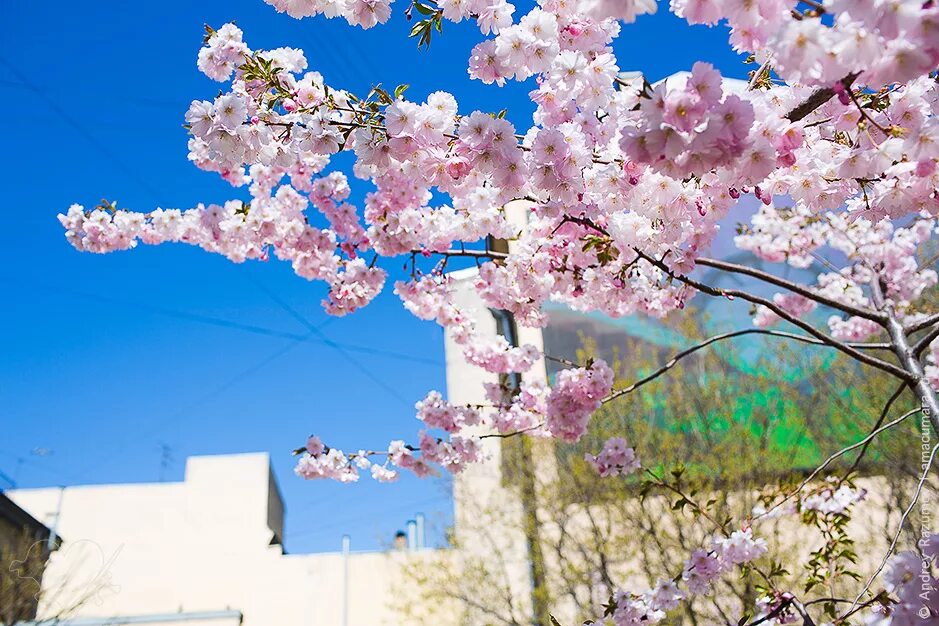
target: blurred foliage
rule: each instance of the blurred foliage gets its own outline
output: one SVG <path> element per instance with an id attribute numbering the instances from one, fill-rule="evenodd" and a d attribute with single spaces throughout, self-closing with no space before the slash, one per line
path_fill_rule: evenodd
<path id="1" fill-rule="evenodd" d="M 35 618 L 41 591 L 41 583 L 49 555 L 45 541 L 27 530 L 7 525 L 0 525 L 0 624 L 15 624 Z"/>
<path id="2" fill-rule="evenodd" d="M 646 465 L 653 468 L 684 463 L 689 478 L 719 487 L 744 488 L 806 473 L 819 465 L 832 452 L 865 437 L 898 385 L 892 378 L 866 368 L 830 349 L 763 335 L 752 335 L 745 339 L 760 355 L 745 371 L 737 367 L 721 353 L 735 340 L 705 348 L 682 360 L 658 379 L 604 406 L 593 416 L 588 434 L 576 445 L 555 447 L 561 466 L 576 466 L 586 452 L 597 452 L 608 437 L 625 436 Z M 616 388 L 622 388 L 652 372 L 671 357 L 670 351 L 652 347 L 632 337 L 622 346 L 614 347 L 613 368 L 617 379 Z M 879 473 L 891 466 L 916 470 L 917 455 L 896 456 L 917 426 L 912 422 L 882 435 L 865 455 L 862 469 Z M 692 345 L 705 339 L 705 321 L 691 314 L 670 322 Z M 894 417 L 915 407 L 915 398 L 908 392 L 891 407 Z M 596 342 L 582 336 L 583 347 L 577 356 L 581 362 L 596 354 Z M 847 455 L 832 466 L 833 470 L 850 465 L 854 457 Z M 799 372 L 798 376 L 780 376 L 779 372 Z"/>
<path id="3" fill-rule="evenodd" d="M 701 349 L 649 383 L 603 407 L 593 416 L 588 434 L 574 446 L 536 439 L 531 457 L 517 438 L 502 440 L 503 503 L 458 502 L 463 520 L 452 535 L 453 552 L 440 554 L 434 567 L 409 567 L 403 582 L 418 585 L 427 604 L 461 608 L 461 623 L 475 625 L 531 625 L 531 603 L 546 604 L 564 626 L 598 616 L 614 588 L 641 590 L 681 572 L 686 556 L 715 536 L 713 525 L 680 506 L 665 492 L 639 498 L 640 476 L 601 479 L 582 457 L 597 452 L 608 437 L 625 437 L 645 466 L 661 474 L 684 465 L 683 482 L 703 500 L 713 500 L 714 517 L 744 520 L 750 516 L 762 490 L 790 488 L 833 453 L 867 436 L 899 383 L 830 349 L 754 334 L 743 349 L 755 351 L 754 358 L 735 359 L 735 340 Z M 857 452 L 846 454 L 821 475 L 843 476 L 855 468 L 863 479 L 877 481 L 877 493 L 863 502 L 850 527 L 857 537 L 858 569 L 867 574 L 884 553 L 919 472 L 918 420 L 911 419 L 876 438 L 856 468 Z M 669 617 L 667 624 L 733 624 L 753 607 L 764 579 L 753 569 L 742 576 L 738 571 L 718 582 L 716 593 L 683 602 Z M 807 565 L 824 540 L 814 525 L 803 526 L 797 515 L 760 522 L 759 534 L 769 540 L 770 550 L 762 562 L 773 571 L 780 562 L 789 570 L 782 583 L 801 590 L 806 582 Z M 607 356 L 612 347 L 616 388 L 625 388 L 665 364 L 676 350 L 627 336 L 621 345 L 603 346 Z M 530 563 L 511 549 L 536 538 L 545 579 L 532 593 L 518 582 L 529 580 Z M 708 337 L 704 316 L 683 315 L 667 322 L 692 345 Z M 537 522 L 533 529 L 521 486 L 533 478 L 536 484 Z M 846 593 L 857 586 L 843 576 L 831 576 L 819 595 Z M 893 419 L 917 406 L 917 399 L 906 390 L 891 408 L 887 419 Z M 576 358 L 581 363 L 598 353 L 596 341 L 584 335 Z M 909 546 L 918 539 L 919 520 L 911 518 L 900 544 Z M 411 611 L 408 623 L 441 623 L 420 618 Z"/>

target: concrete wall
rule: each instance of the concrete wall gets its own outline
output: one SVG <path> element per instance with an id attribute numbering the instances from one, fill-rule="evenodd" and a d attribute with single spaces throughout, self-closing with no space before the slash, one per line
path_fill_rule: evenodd
<path id="1" fill-rule="evenodd" d="M 371 626 L 400 624 L 391 608 L 392 590 L 404 561 L 428 557 L 420 551 L 409 553 L 351 553 L 348 558 L 348 617 L 343 623 L 343 554 L 284 555 L 279 542 L 284 508 L 272 477 L 267 453 L 188 458 L 184 482 L 172 483 L 68 487 L 63 492 L 59 531 L 66 544 L 52 558 L 46 577 L 49 588 L 65 590 L 44 599 L 39 616 L 65 613 L 82 618 L 231 610 L 242 612 L 245 626 L 289 625 L 294 626 Z M 59 488 L 11 491 L 10 497 L 40 520 L 53 521 L 59 497 Z"/>

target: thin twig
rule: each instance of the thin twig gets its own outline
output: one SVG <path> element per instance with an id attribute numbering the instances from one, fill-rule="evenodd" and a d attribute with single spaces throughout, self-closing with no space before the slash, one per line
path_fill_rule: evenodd
<path id="1" fill-rule="evenodd" d="M 833 461 L 843 455 L 865 444 L 870 441 L 879 434 L 898 424 L 922 410 L 921 408 L 917 408 L 896 419 L 874 430 L 863 439 L 849 446 L 838 451 L 830 456 L 795 488 L 780 501 L 761 514 L 756 516 L 754 519 L 758 519 L 764 517 L 784 504 L 797 494 L 808 484 L 813 480 Z"/>
<path id="2" fill-rule="evenodd" d="M 607 402 L 632 392 L 638 388 L 657 378 L 676 365 L 680 360 L 701 349 L 716 342 L 740 336 L 751 334 L 760 334 L 791 339 L 809 344 L 830 347 L 827 343 L 810 337 L 788 332 L 767 329 L 751 328 L 734 331 L 713 336 L 700 343 L 690 347 L 677 353 L 662 366 L 651 374 L 612 394 L 602 401 Z M 875 343 L 867 344 L 857 343 L 852 345 L 859 349 L 871 349 L 890 350 L 889 344 Z"/>
<path id="3" fill-rule="evenodd" d="M 835 308 L 852 315 L 881 323 L 887 318 L 885 314 L 874 310 L 845 303 L 822 295 L 806 287 L 758 269 L 742 265 L 704 257 L 695 260 L 697 264 L 731 272 L 743 274 L 783 288 L 830 307 Z"/>
<path id="4" fill-rule="evenodd" d="M 904 332 L 908 335 L 924 329 L 939 323 L 939 313 L 929 316 L 904 328 Z"/>
<path id="5" fill-rule="evenodd" d="M 507 433 L 491 433 L 479 436 L 479 439 L 494 438 L 508 438 L 526 433 L 543 427 L 545 423 L 539 423 L 531 427 Z"/>
<path id="6" fill-rule="evenodd" d="M 939 337 L 939 325 L 937 325 L 928 333 L 921 338 L 912 348 L 914 356 L 919 358 L 923 351 L 927 349 L 932 342 Z"/>
<path id="7" fill-rule="evenodd" d="M 792 604 L 794 598 L 790 597 L 784 599 L 778 606 L 764 616 L 748 624 L 747 626 L 757 626 L 774 618 L 781 614 L 782 612 Z"/>
<path id="8" fill-rule="evenodd" d="M 889 399 L 883 408 L 879 417 L 872 429 L 873 432 L 878 429 L 886 418 L 892 405 L 899 397 L 907 386 L 906 382 L 901 384 Z M 854 462 L 845 475 L 845 479 L 858 468 L 869 446 L 869 440 L 862 448 Z"/>
<path id="9" fill-rule="evenodd" d="M 747 91 L 751 91 L 756 87 L 765 71 L 768 72 L 770 66 L 770 62 L 771 58 L 767 58 L 761 65 L 754 73 L 749 82 L 747 86 Z"/>
<path id="10" fill-rule="evenodd" d="M 863 596 L 869 589 L 886 564 L 895 548 L 903 528 L 904 523 L 914 507 L 919 498 L 928 475 L 934 458 L 939 447 L 939 443 L 933 447 L 928 460 L 924 463 L 922 474 L 918 482 L 917 487 L 912 500 L 902 515 L 896 532 L 886 553 L 879 566 L 871 576 L 862 590 L 857 596 L 852 604 L 852 610 L 857 606 Z"/>

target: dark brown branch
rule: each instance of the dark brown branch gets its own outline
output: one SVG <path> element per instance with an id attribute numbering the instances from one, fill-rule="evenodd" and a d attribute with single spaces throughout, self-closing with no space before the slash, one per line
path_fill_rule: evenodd
<path id="1" fill-rule="evenodd" d="M 757 626 L 778 616 L 787 608 L 791 605 L 794 599 L 790 597 L 791 598 L 786 598 L 775 608 L 764 616 L 748 624 L 747 626 Z"/>
<path id="2" fill-rule="evenodd" d="M 937 325 L 925 335 L 915 343 L 912 349 L 915 357 L 919 358 L 921 355 L 935 339 L 939 338 L 939 325 Z"/>
<path id="3" fill-rule="evenodd" d="M 702 257 L 695 260 L 697 264 L 731 272 L 743 274 L 783 288 L 830 307 L 835 308 L 851 315 L 863 318 L 883 324 L 887 316 L 881 312 L 840 302 L 822 295 L 806 287 L 758 269 L 742 265 L 709 258 Z"/>
<path id="4" fill-rule="evenodd" d="M 904 333 L 908 335 L 924 329 L 939 323 L 939 314 L 933 314 L 904 328 Z"/>
<path id="5" fill-rule="evenodd" d="M 796 122 L 801 120 L 826 103 L 836 95 L 835 89 L 828 87 L 815 90 L 807 99 L 784 116 L 787 119 L 792 122 Z M 851 85 L 858 75 L 857 73 L 851 73 L 840 81 L 845 89 L 851 89 Z"/>
<path id="6" fill-rule="evenodd" d="M 905 369 L 881 359 L 865 354 L 845 343 L 831 337 L 786 311 L 771 300 L 741 290 L 731 289 L 715 288 L 694 279 L 674 273 L 664 262 L 654 258 L 638 249 L 634 249 L 640 257 L 657 267 L 671 277 L 708 295 L 733 298 L 738 297 L 751 303 L 764 306 L 781 318 L 804 330 L 814 337 L 854 358 L 860 362 L 882 370 L 908 382 L 916 382 L 915 376 Z"/>
<path id="7" fill-rule="evenodd" d="M 877 421 L 871 430 L 872 433 L 877 431 L 881 426 L 886 418 L 893 404 L 907 387 L 907 383 L 901 383 L 897 389 L 889 399 L 883 408 Z M 845 476 L 845 478 L 856 470 L 859 466 L 872 440 L 868 439 L 863 445 L 857 457 Z"/>

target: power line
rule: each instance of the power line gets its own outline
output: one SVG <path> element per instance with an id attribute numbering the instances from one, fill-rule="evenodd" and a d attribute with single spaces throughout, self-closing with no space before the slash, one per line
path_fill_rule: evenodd
<path id="1" fill-rule="evenodd" d="M 298 333 L 284 331 L 193 313 L 171 309 L 150 304 L 118 299 L 97 294 L 35 282 L 25 283 L 0 274 L 0 281 L 9 284 L 77 297 L 108 304 L 115 304 L 188 321 L 237 330 L 249 333 L 285 339 L 311 341 L 327 344 L 324 339 Z M 345 350 L 429 365 L 438 367 L 442 365 L 438 360 L 389 350 L 339 342 L 331 342 Z M 336 318 L 331 318 L 327 321 L 331 322 Z"/>
<path id="2" fill-rule="evenodd" d="M 26 458 L 22 455 L 12 451 L 0 449 L 0 454 L 4 455 L 16 460 L 18 468 L 23 465 L 28 465 L 33 467 L 38 470 L 61 480 L 68 475 L 62 470 L 53 468 Z"/>
<path id="3" fill-rule="evenodd" d="M 349 354 L 342 346 L 331 340 L 317 327 L 275 294 L 262 283 L 255 281 L 258 287 L 274 302 L 295 319 L 306 327 L 310 332 L 319 336 L 326 345 L 335 350 L 364 375 L 404 405 L 410 408 L 414 404 L 406 399 L 395 389 L 381 379 Z"/>
<path id="4" fill-rule="evenodd" d="M 106 466 L 134 449 L 129 444 L 142 438 L 148 438 L 160 433 L 165 427 L 178 421 L 187 415 L 190 410 L 211 400 L 223 393 L 248 376 L 260 370 L 271 362 L 294 349 L 303 343 L 305 339 L 301 338 L 296 340 L 272 353 L 260 361 L 243 370 L 215 388 L 179 409 L 168 418 L 161 421 L 158 426 L 142 436 L 136 432 L 132 438 L 126 438 L 117 453 L 105 456 L 104 461 L 72 474 L 77 477 L 85 476 L 90 472 Z"/>
<path id="5" fill-rule="evenodd" d="M 107 145 L 102 142 L 41 89 L 30 81 L 28 77 L 9 61 L 0 56 L 0 63 L 7 67 L 12 74 L 19 80 L 23 87 L 31 91 L 42 100 L 69 126 L 114 163 L 120 169 L 158 202 L 160 194 L 153 186 L 125 164 Z"/>

